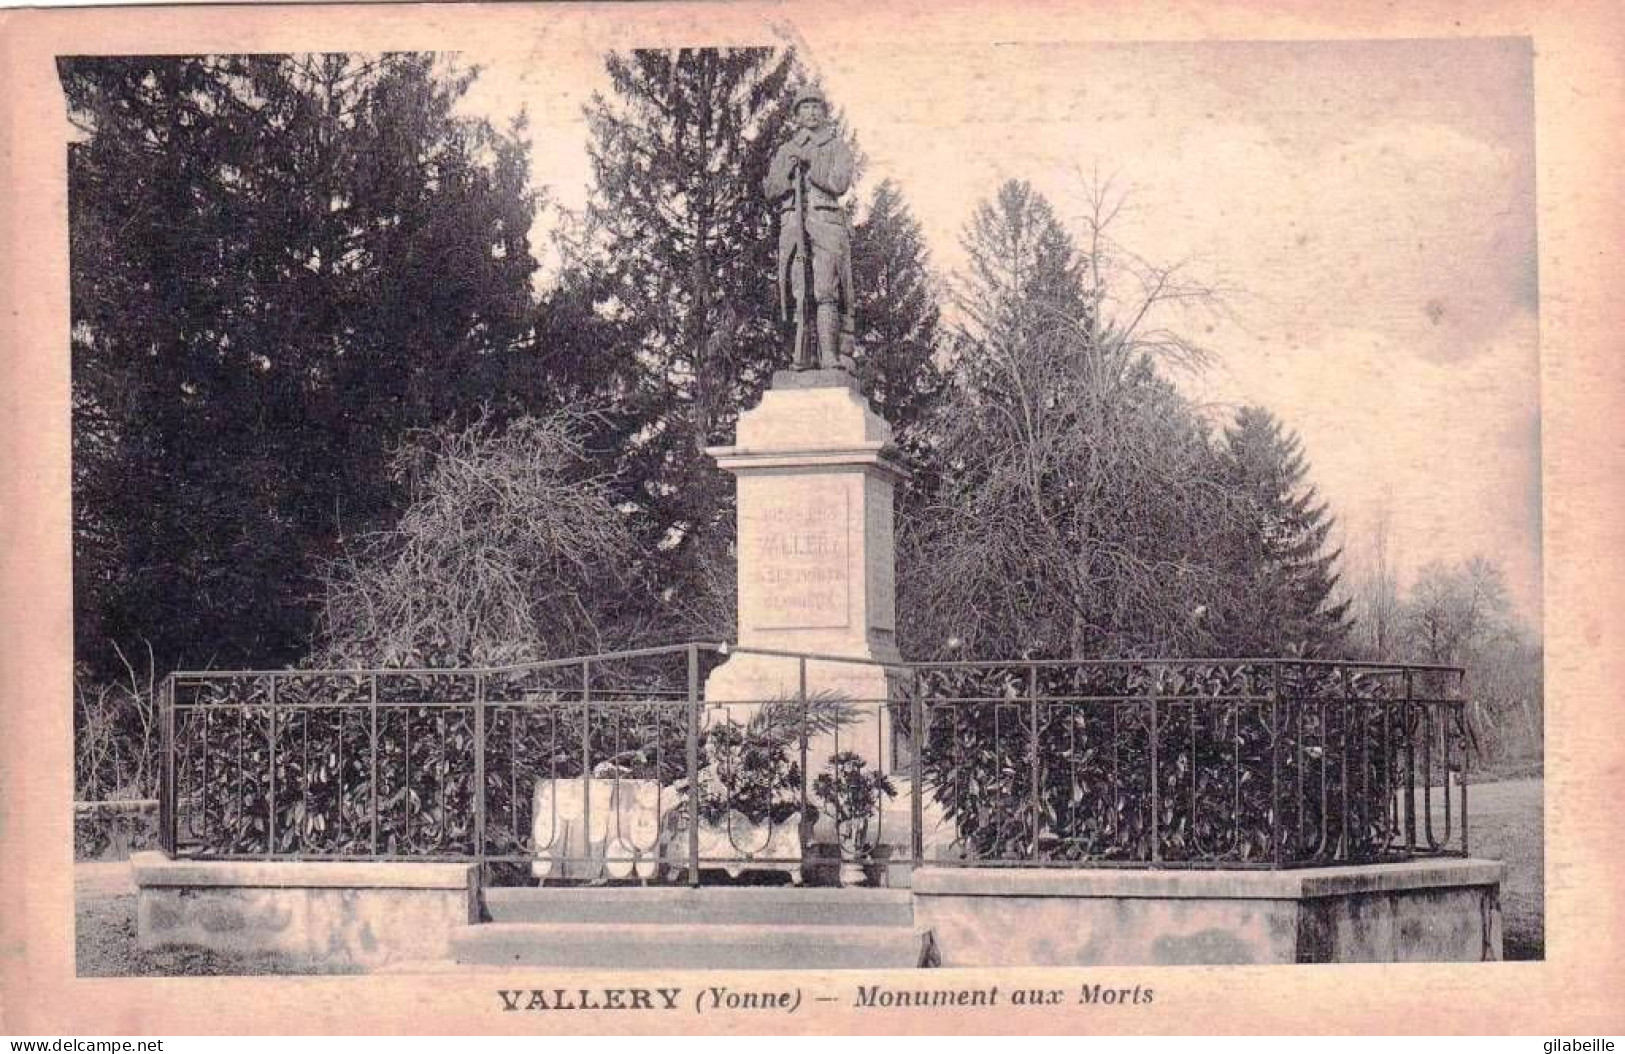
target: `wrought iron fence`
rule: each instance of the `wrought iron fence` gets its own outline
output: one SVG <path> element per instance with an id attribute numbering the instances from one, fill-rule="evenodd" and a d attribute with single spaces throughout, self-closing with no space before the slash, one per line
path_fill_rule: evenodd
<path id="1" fill-rule="evenodd" d="M 697 883 L 703 869 L 806 868 L 809 846 L 835 844 L 825 863 L 855 865 L 886 857 L 920 866 L 1287 867 L 1467 852 L 1466 726 L 1460 669 L 1280 659 L 906 664 L 884 668 L 885 697 L 857 699 L 806 691 L 808 664 L 851 663 L 842 657 L 755 652 L 793 665 L 800 688 L 771 699 L 707 701 L 700 685 L 729 648 L 696 643 L 489 669 L 178 672 L 164 682 L 162 840 L 171 855 L 199 858 L 474 861 L 491 867 L 494 878 L 662 878 Z"/>
<path id="2" fill-rule="evenodd" d="M 1297 867 L 1467 852 L 1466 723 L 1459 668 L 1267 659 L 916 664 L 909 732 L 925 778 L 915 785 L 914 856 L 928 859 L 929 802 L 940 809 L 961 866 Z"/>

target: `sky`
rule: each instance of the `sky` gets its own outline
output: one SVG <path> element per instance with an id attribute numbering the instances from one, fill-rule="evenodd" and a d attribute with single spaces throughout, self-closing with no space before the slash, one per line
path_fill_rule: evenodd
<path id="1" fill-rule="evenodd" d="M 1379 518 L 1388 518 L 1390 550 L 1405 582 L 1426 562 L 1484 555 L 1503 564 L 1515 608 L 1537 627 L 1541 618 L 1540 443 L 1532 50 L 1527 40 L 1146 43 L 1142 44 L 921 43 L 847 36 L 838 50 L 769 35 L 746 43 L 798 45 L 868 158 L 860 195 L 891 178 L 922 225 L 934 269 L 945 277 L 964 264 L 958 236 L 976 203 L 1011 176 L 1032 181 L 1076 232 L 1092 176 L 1108 177 L 1128 202 L 1112 233 L 1128 250 L 1223 290 L 1224 312 L 1165 319 L 1212 350 L 1212 364 L 1177 383 L 1218 417 L 1247 402 L 1267 407 L 1302 438 L 1314 482 L 1337 516 L 1348 571 L 1358 576 Z M 484 69 L 465 105 L 498 121 L 526 111 L 533 141 L 533 181 L 556 207 L 580 208 L 591 183 L 583 105 L 607 87 L 600 41 L 583 29 L 462 54 Z M 558 213 L 548 210 L 534 233 L 542 247 Z"/>

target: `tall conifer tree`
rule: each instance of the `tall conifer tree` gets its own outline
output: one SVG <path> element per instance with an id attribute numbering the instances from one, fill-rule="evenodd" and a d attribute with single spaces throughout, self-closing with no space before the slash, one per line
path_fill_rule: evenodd
<path id="1" fill-rule="evenodd" d="M 1267 409 L 1244 406 L 1226 432 L 1222 460 L 1225 481 L 1238 500 L 1240 512 L 1230 547 L 1233 581 L 1216 624 L 1220 647 L 1231 655 L 1305 654 L 1310 656 L 1339 654 L 1351 628 L 1347 601 L 1333 602 L 1340 552 L 1327 546 L 1334 520 L 1307 477 L 1308 469 L 1300 437 L 1287 431 Z"/>
<path id="2" fill-rule="evenodd" d="M 755 48 L 615 53 L 607 62 L 613 91 L 589 106 L 595 186 L 579 257 L 581 266 L 602 276 L 599 311 L 618 325 L 643 366 L 635 403 L 644 427 L 627 445 L 624 478 L 638 482 L 628 498 L 642 510 L 643 526 L 674 616 L 703 633 L 731 631 L 734 514 L 727 480 L 703 452 L 705 445 L 731 439 L 738 413 L 756 403 L 775 369 L 788 366 L 789 349 L 775 282 L 779 218 L 761 189 L 772 153 L 788 134 L 794 91 L 809 79 L 791 52 Z M 912 462 L 923 462 L 925 421 L 942 385 L 935 363 L 938 316 L 920 232 L 895 186 L 882 184 L 852 234 L 861 381 Z"/>
<path id="3" fill-rule="evenodd" d="M 940 310 L 921 230 L 896 185 L 888 180 L 875 187 L 863 220 L 854 226 L 852 255 L 857 302 L 859 359 L 857 363 L 859 380 L 876 411 L 886 417 L 903 458 L 914 477 L 904 488 L 904 501 L 928 489 L 936 467 L 932 453 L 932 415 L 941 404 L 946 379 L 936 360 L 940 339 Z"/>
<path id="4" fill-rule="evenodd" d="M 730 482 L 703 449 L 732 439 L 738 414 L 758 401 L 774 370 L 789 366 L 789 332 L 781 317 L 776 279 L 779 216 L 762 191 L 771 155 L 789 134 L 794 92 L 810 79 L 790 50 L 747 48 L 623 52 L 607 58 L 611 89 L 588 105 L 594 185 L 581 236 L 571 254 L 578 273 L 591 276 L 600 324 L 610 326 L 619 350 L 604 353 L 632 357 L 639 366 L 625 406 L 637 427 L 622 446 L 624 498 L 634 509 L 662 612 L 653 622 L 708 635 L 730 635 L 734 610 L 734 507 Z M 937 322 L 919 231 L 894 186 L 882 186 L 852 234 L 862 381 L 908 450 L 923 450 L 923 421 L 941 383 L 932 362 Z M 842 128 L 861 164 L 861 150 Z"/>
<path id="5" fill-rule="evenodd" d="M 112 666 L 111 643 L 150 639 L 160 666 L 280 662 L 302 653 L 311 628 L 314 567 L 356 535 L 394 519 L 407 497 L 384 469 L 388 455 L 406 433 L 476 409 L 511 357 L 526 355 L 532 319 L 529 164 L 524 139 L 455 113 L 473 75 L 450 71 L 431 54 L 63 58 L 59 70 L 80 139 L 69 157 L 75 459 L 76 648 L 92 666 Z"/>
<path id="6" fill-rule="evenodd" d="M 790 51 L 748 48 L 615 52 L 606 59 L 612 91 L 594 97 L 588 108 L 594 185 L 587 215 L 588 235 L 577 248 L 575 265 L 597 276 L 598 313 L 613 321 L 641 367 L 628 406 L 641 425 L 623 449 L 623 472 L 647 552 L 653 554 L 649 570 L 673 616 L 688 620 L 694 633 L 728 631 L 733 610 L 729 571 L 733 507 L 726 479 L 703 452 L 729 435 L 738 412 L 755 399 L 787 354 L 777 318 L 775 218 L 760 186 L 789 115 L 796 59 Z"/>

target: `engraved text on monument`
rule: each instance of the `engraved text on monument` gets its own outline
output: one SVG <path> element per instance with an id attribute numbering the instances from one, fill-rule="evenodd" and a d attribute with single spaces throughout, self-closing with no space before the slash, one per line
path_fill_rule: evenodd
<path id="1" fill-rule="evenodd" d="M 741 562 L 742 586 L 754 599 L 755 629 L 836 628 L 849 625 L 848 504 L 846 492 L 840 487 L 815 487 L 767 497 L 746 526 L 750 558 Z"/>

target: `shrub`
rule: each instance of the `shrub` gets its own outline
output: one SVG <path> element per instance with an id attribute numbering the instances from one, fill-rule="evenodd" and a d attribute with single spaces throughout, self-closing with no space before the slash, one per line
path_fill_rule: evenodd
<path id="1" fill-rule="evenodd" d="M 1270 669 L 1255 664 L 1194 664 L 1039 667 L 1035 678 L 1024 668 L 943 669 L 924 677 L 923 771 L 928 786 L 969 857 L 1019 860 L 1261 863 L 1375 857 L 1392 848 L 1400 833 L 1395 791 L 1404 784 L 1407 749 L 1419 749 L 1427 736 L 1458 742 L 1459 726 L 1445 728 L 1441 710 L 1397 707 L 1398 679 L 1314 665 L 1282 665 L 1278 687 Z M 1435 751 L 1435 782 L 1446 769 Z"/>
<path id="2" fill-rule="evenodd" d="M 867 853 L 873 848 L 868 839 L 868 823 L 879 811 L 882 796 L 896 798 L 896 788 L 884 773 L 866 771 L 867 762 L 860 756 L 850 751 L 844 751 L 829 758 L 831 771 L 820 774 L 814 782 L 813 794 L 829 808 L 842 841 L 860 853 Z"/>
<path id="3" fill-rule="evenodd" d="M 157 794 L 161 764 L 160 710 L 153 658 L 149 647 L 143 670 L 139 671 L 115 643 L 114 649 L 126 669 L 126 679 L 121 682 L 95 682 L 85 667 L 77 664 L 74 671 L 74 694 L 75 798 L 80 801 L 151 798 Z"/>

